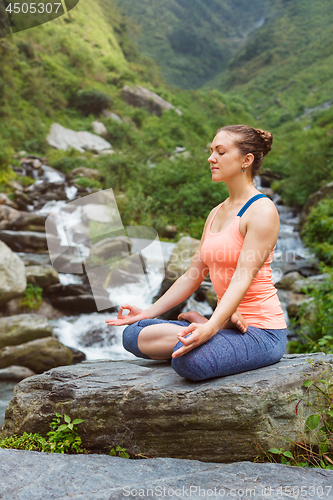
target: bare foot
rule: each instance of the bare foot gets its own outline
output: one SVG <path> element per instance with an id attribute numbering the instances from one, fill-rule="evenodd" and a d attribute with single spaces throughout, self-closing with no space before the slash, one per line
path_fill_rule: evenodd
<path id="1" fill-rule="evenodd" d="M 235 329 L 235 328 L 239 329 L 242 333 L 246 332 L 248 328 L 248 324 L 244 318 L 238 310 L 236 310 L 231 316 L 223 325 L 220 329 Z"/>
<path id="2" fill-rule="evenodd" d="M 190 312 L 180 313 L 178 316 L 178 320 L 185 320 L 190 322 L 191 323 L 205 323 L 209 320 L 203 316 L 199 313 L 195 311 L 188 311 Z"/>

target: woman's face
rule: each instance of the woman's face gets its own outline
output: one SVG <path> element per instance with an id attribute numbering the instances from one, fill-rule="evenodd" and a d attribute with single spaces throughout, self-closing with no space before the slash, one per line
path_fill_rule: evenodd
<path id="1" fill-rule="evenodd" d="M 242 167 L 244 158 L 236 145 L 233 135 L 226 131 L 221 131 L 215 136 L 210 149 L 211 154 L 208 160 L 211 166 L 212 180 L 216 182 L 223 181 L 234 176 L 242 173 Z"/>

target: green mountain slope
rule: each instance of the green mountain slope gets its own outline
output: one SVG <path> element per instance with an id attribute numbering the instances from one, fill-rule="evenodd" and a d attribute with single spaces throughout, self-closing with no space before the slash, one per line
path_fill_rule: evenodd
<path id="1" fill-rule="evenodd" d="M 264 19 L 270 7 L 266 0 L 253 0 L 249 2 L 245 0 L 163 0 L 163 2 L 155 0 L 118 0 L 120 8 L 138 24 L 141 28 L 140 32 L 133 31 L 131 38 L 136 41 L 140 51 L 152 58 L 162 67 L 163 74 L 169 83 L 184 88 L 197 88 L 201 86 L 220 72 L 224 70 L 229 60 L 235 53 L 250 33 L 256 29 Z"/>
<path id="2" fill-rule="evenodd" d="M 9 165 L 20 165 L 11 154 L 24 149 L 27 153 L 46 156 L 51 166 L 66 172 L 81 166 L 99 169 L 105 180 L 102 184 L 89 183 L 89 179 L 82 179 L 86 186 L 93 188 L 112 188 L 118 197 L 123 223 L 154 226 L 161 236 L 168 236 L 166 225 L 176 225 L 178 230 L 200 238 L 204 221 L 214 202 L 218 204 L 226 195 L 225 186 L 212 183 L 209 164 L 207 144 L 212 138 L 216 129 L 232 121 L 253 123 L 252 113 L 246 103 L 237 97 L 230 98 L 218 91 L 207 92 L 172 90 L 167 86 L 154 62 L 140 54 L 128 35 L 130 23 L 110 0 L 81 0 L 78 6 L 66 16 L 36 28 L 0 39 L 0 190 L 7 191 L 6 181 L 14 175 Z M 115 149 L 115 154 L 95 156 L 90 152 L 58 151 L 49 146 L 45 139 L 53 121 L 76 131 L 83 130 L 93 132 L 92 122 L 97 119 L 104 123 L 107 129 L 107 138 Z M 173 111 L 163 113 L 161 117 L 149 114 L 147 110 L 127 105 L 122 98 L 123 85 L 138 83 L 156 92 L 182 111 L 182 116 Z M 109 103 L 108 107 L 123 120 L 118 122 L 104 116 L 97 110 L 87 115 L 85 108 L 88 90 L 90 99 Z M 186 155 L 174 154 L 177 147 L 186 148 Z"/>

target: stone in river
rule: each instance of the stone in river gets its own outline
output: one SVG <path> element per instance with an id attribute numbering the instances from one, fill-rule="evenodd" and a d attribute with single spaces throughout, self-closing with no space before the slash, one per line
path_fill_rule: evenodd
<path id="1" fill-rule="evenodd" d="M 32 266 L 26 266 L 26 272 L 27 282 L 44 288 L 54 284 L 59 283 L 59 279 L 57 271 L 53 267 L 49 265 L 34 265 Z"/>
<path id="2" fill-rule="evenodd" d="M 98 455 L 73 455 L 42 453 L 10 449 L 0 449 L 0 497 L 4 500 L 76 499 L 87 500 L 118 500 L 126 498 L 158 498 L 202 500 L 210 498 L 224 498 L 280 500 L 289 498 L 310 499 L 322 498 L 333 500 L 332 487 L 333 471 L 320 469 L 293 467 L 272 463 L 259 463 L 241 462 L 232 464 L 206 463 L 196 460 L 182 460 L 170 458 L 152 458 L 148 460 L 129 460 L 118 457 Z"/>
<path id="3" fill-rule="evenodd" d="M 23 261 L 4 243 L 0 240 L 0 306 L 12 299 L 21 295 L 25 291 L 27 283 L 26 281 L 25 268 Z"/>
<path id="4" fill-rule="evenodd" d="M 20 231 L 2 230 L 0 233 L 0 240 L 7 244 L 11 249 L 18 252 L 23 251 L 30 251 L 47 250 L 47 243 L 46 234 L 42 232 Z M 51 234 L 48 234 L 48 240 L 53 242 L 54 245 L 60 244 L 60 238 L 57 237 Z"/>
<path id="5" fill-rule="evenodd" d="M 15 365 L 24 366 L 37 373 L 41 373 L 52 368 L 65 365 L 70 365 L 73 360 L 73 355 L 70 349 L 62 344 L 56 339 L 53 337 L 44 338 L 35 340 L 16 346 L 11 346 L 0 349 L 0 368 L 5 368 L 15 364 Z"/>
<path id="6" fill-rule="evenodd" d="M 49 337 L 52 333 L 52 328 L 47 319 L 39 315 L 30 313 L 28 314 L 22 314 L 0 318 L 0 348 L 17 345 L 41 338 Z"/>
<path id="7" fill-rule="evenodd" d="M 18 382 L 28 377 L 35 375 L 35 372 L 23 366 L 17 366 L 13 365 L 6 368 L 0 369 L 0 382 L 10 382 L 14 381 Z"/>
<path id="8" fill-rule="evenodd" d="M 4 435 L 41 432 L 45 436 L 56 412 L 85 420 L 80 427 L 83 446 L 90 450 L 107 453 L 120 442 L 131 453 L 141 452 L 157 457 L 189 458 L 206 462 L 232 462 L 240 460 L 252 460 L 258 455 L 258 448 L 265 450 L 277 445 L 277 438 L 279 447 L 290 448 L 290 441 L 297 438 L 302 419 L 312 411 L 310 406 L 303 404 L 299 405 L 299 416 L 295 411 L 295 406 L 300 399 L 305 397 L 307 389 L 301 386 L 304 381 L 315 376 L 321 376 L 325 369 L 322 360 L 332 369 L 333 355 L 318 354 L 286 355 L 276 364 L 243 373 L 196 382 L 190 381 L 179 376 L 166 361 L 141 360 L 121 361 L 88 361 L 75 365 L 53 369 L 42 375 L 28 378 L 18 384 L 14 397 L 7 408 L 5 424 L 3 428 Z M 313 367 L 307 360 L 312 359 Z M 313 403 L 314 394 L 309 400 Z"/>

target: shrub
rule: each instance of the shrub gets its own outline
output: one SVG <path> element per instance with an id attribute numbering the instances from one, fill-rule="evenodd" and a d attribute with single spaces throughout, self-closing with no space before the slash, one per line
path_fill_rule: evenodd
<path id="1" fill-rule="evenodd" d="M 111 103 L 111 99 L 105 94 L 95 89 L 90 90 L 85 90 L 79 91 L 76 97 L 76 108 L 80 110 L 85 116 L 89 116 L 91 114 L 95 115 L 99 115 L 102 111 L 104 109 L 108 108 Z"/>
<path id="2" fill-rule="evenodd" d="M 43 299 L 42 295 L 44 290 L 40 287 L 29 283 L 24 293 L 19 302 L 20 306 L 27 310 L 38 309 L 39 309 L 42 303 Z"/>
<path id="3" fill-rule="evenodd" d="M 333 199 L 325 198 L 320 201 L 316 207 L 312 207 L 307 221 L 302 231 L 301 235 L 305 244 L 314 250 L 318 258 L 329 265 L 333 265 Z"/>

